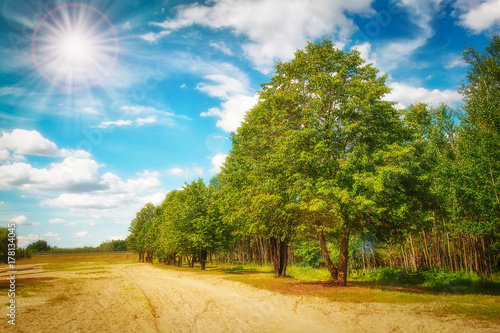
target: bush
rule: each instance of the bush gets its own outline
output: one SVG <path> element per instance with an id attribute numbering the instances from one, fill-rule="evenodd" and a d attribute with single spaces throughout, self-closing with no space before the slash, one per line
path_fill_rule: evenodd
<path id="1" fill-rule="evenodd" d="M 324 261 L 322 257 L 321 250 L 317 241 L 313 242 L 314 241 L 305 241 L 303 242 L 299 242 L 296 246 L 294 251 L 295 257 L 299 260 L 297 260 L 300 265 L 312 267 L 317 268 L 324 265 Z"/>
<path id="2" fill-rule="evenodd" d="M 46 253 L 50 251 L 52 249 L 51 248 L 45 240 L 39 240 L 35 242 L 30 244 L 26 247 L 26 250 L 30 251 L 33 253 Z"/>

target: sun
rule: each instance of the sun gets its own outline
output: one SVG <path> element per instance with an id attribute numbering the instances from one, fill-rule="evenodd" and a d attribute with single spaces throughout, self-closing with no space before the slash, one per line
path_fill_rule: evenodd
<path id="1" fill-rule="evenodd" d="M 91 40 L 82 34 L 77 32 L 69 34 L 62 39 L 59 46 L 60 52 L 67 62 L 73 62 L 76 64 L 81 63 L 94 57 L 95 57 L 95 51 L 92 46 Z"/>
<path id="2" fill-rule="evenodd" d="M 118 52 L 118 40 L 116 31 L 107 16 L 97 9 L 89 5 L 77 3 L 61 5 L 47 13 L 40 21 L 34 31 L 32 39 L 32 56 L 37 69 L 42 76 L 51 83 L 62 88 L 75 90 L 88 88 L 99 83 L 105 79 L 111 71 L 116 61 Z"/>

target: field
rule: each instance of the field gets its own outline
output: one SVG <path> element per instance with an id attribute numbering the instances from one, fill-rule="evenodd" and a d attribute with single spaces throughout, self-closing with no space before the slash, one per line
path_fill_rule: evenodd
<path id="1" fill-rule="evenodd" d="M 27 332 L 413 332 L 500 332 L 500 296 L 438 291 L 392 286 L 375 286 L 361 282 L 350 282 L 347 288 L 340 288 L 323 281 L 314 281 L 298 268 L 291 268 L 290 274 L 300 278 L 273 279 L 267 267 L 220 267 L 208 266 L 207 272 L 186 268 L 176 268 L 159 265 L 137 263 L 135 254 L 41 255 L 18 262 L 16 280 L 16 327 L 10 325 L 5 314 L 0 324 L 0 332 Z M 6 267 L 0 265 L 0 300 L 6 313 L 9 300 Z"/>

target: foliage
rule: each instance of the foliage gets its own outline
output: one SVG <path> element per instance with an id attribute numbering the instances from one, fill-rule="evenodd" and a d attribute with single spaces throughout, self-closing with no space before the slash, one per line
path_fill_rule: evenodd
<path id="1" fill-rule="evenodd" d="M 9 244 L 12 244 L 11 241 L 12 238 L 9 238 L 9 234 L 10 232 L 8 228 L 0 228 L 0 263 L 8 263 L 8 259 L 9 255 L 8 256 L 9 248 Z M 14 250 L 17 245 L 17 237 L 14 237 L 14 245 L 15 243 Z"/>
<path id="2" fill-rule="evenodd" d="M 258 102 L 246 115 L 238 130 L 231 134 L 232 146 L 220 174 L 214 177 L 207 187 L 200 178 L 176 191 L 170 192 L 160 206 L 146 205 L 132 222 L 127 243 L 130 249 L 150 259 L 154 256 L 166 263 L 181 262 L 185 257 L 192 266 L 195 261 L 205 262 L 207 254 L 230 263 L 236 255 L 238 261 L 272 261 L 275 277 L 285 276 L 288 262 L 299 263 L 301 267 L 327 267 L 333 279 L 345 285 L 347 271 L 369 270 L 373 280 L 426 284 L 434 287 L 463 283 L 474 287 L 478 282 L 468 274 L 477 274 L 482 278 L 500 269 L 500 88 L 500 36 L 494 36 L 483 54 L 469 46 L 463 53 L 464 60 L 470 65 L 467 77 L 461 89 L 465 103 L 462 109 L 454 109 L 444 104 L 433 106 L 418 102 L 403 110 L 398 110 L 384 98 L 390 90 L 386 84 L 386 76 L 362 59 L 358 51 L 344 52 L 326 40 L 297 51 L 291 61 L 276 64 L 275 73 L 269 82 L 262 84 Z M 332 257 L 339 257 L 338 266 L 332 262 Z"/>
<path id="3" fill-rule="evenodd" d="M 111 240 L 109 241 L 105 241 L 100 244 L 97 248 L 98 251 L 107 252 L 120 251 L 125 252 L 123 251 L 127 251 L 127 247 L 126 242 L 125 240 Z"/>
<path id="4" fill-rule="evenodd" d="M 46 253 L 50 252 L 51 248 L 45 240 L 39 240 L 30 244 L 26 247 L 26 250 L 31 252 L 34 253 Z"/>
<path id="5" fill-rule="evenodd" d="M 321 250 L 317 242 L 307 241 L 303 241 L 297 243 L 294 248 L 294 253 L 300 265 L 316 268 L 323 266 L 324 268 L 324 261 L 321 255 Z"/>

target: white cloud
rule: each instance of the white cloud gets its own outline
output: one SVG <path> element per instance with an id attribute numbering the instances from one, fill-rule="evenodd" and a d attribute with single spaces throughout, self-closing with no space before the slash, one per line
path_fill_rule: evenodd
<path id="1" fill-rule="evenodd" d="M 359 50 L 362 56 L 368 63 L 372 63 L 385 74 L 404 64 L 410 63 L 411 58 L 418 49 L 426 44 L 427 42 L 434 34 L 432 27 L 432 22 L 442 0 L 401 0 L 400 5 L 406 7 L 409 17 L 410 24 L 416 25 L 412 30 L 416 32 L 413 37 L 400 39 L 373 45 L 367 42 L 353 47 Z"/>
<path id="2" fill-rule="evenodd" d="M 242 77 L 238 78 L 231 77 L 223 74 L 212 74 L 204 77 L 204 79 L 211 81 L 211 83 L 206 83 L 206 82 L 198 84 L 197 89 L 201 91 L 206 93 L 211 96 L 227 100 L 231 96 L 244 94 L 248 92 L 248 84 L 247 79 Z"/>
<path id="3" fill-rule="evenodd" d="M 49 232 L 45 234 L 40 236 L 40 238 L 56 238 L 54 239 L 60 240 L 59 235 L 50 231 Z"/>
<path id="4" fill-rule="evenodd" d="M 23 190 L 52 191 L 85 191 L 103 188 L 103 185 L 98 183 L 98 165 L 94 160 L 71 157 L 66 157 L 62 163 L 54 163 L 50 164 L 49 168 L 37 169 L 26 163 L 16 163 L 0 166 L 0 189 L 17 188 Z"/>
<path id="5" fill-rule="evenodd" d="M 225 161 L 227 156 L 226 154 L 219 153 L 213 157 L 211 161 L 212 163 L 213 168 L 209 170 L 210 172 L 215 173 L 215 174 L 220 172 L 221 167 Z"/>
<path id="6" fill-rule="evenodd" d="M 367 64 L 371 63 L 374 67 L 378 67 L 376 59 L 375 59 L 377 55 L 374 53 L 372 53 L 371 46 L 370 42 L 365 42 L 365 43 L 353 46 L 350 50 L 355 49 L 359 51 L 362 58 L 365 59 Z"/>
<path id="7" fill-rule="evenodd" d="M 29 221 L 27 217 L 23 215 L 21 215 L 9 220 L 9 223 L 14 223 L 17 225 L 27 225 L 36 226 L 40 226 L 41 224 L 42 223 L 38 222 Z"/>
<path id="8" fill-rule="evenodd" d="M 88 213 L 86 210 L 106 210 L 119 208 L 127 210 L 133 210 L 136 206 L 145 204 L 145 198 L 155 193 L 155 191 L 161 184 L 157 178 L 152 176 L 136 179 L 129 179 L 125 182 L 119 177 L 111 173 L 107 173 L 101 176 L 99 183 L 106 189 L 83 193 L 64 193 L 53 199 L 45 199 L 40 204 L 52 207 L 68 208 L 74 211 L 82 211 Z"/>
<path id="9" fill-rule="evenodd" d="M 108 240 L 125 240 L 126 238 L 127 237 L 122 235 L 120 236 L 108 236 Z"/>
<path id="10" fill-rule="evenodd" d="M 190 178 L 194 176 L 202 176 L 203 174 L 203 168 L 197 166 L 193 166 L 195 167 L 182 169 L 180 168 L 174 168 L 170 169 L 170 173 L 175 176 L 180 177 L 186 178 Z"/>
<path id="11" fill-rule="evenodd" d="M 232 55 L 232 52 L 230 48 L 226 45 L 224 41 L 219 41 L 221 42 L 210 42 L 209 45 L 211 47 L 222 52 L 223 53 L 227 55 Z"/>
<path id="12" fill-rule="evenodd" d="M 50 218 L 49 223 L 54 224 L 62 224 L 66 222 L 66 220 L 59 218 L 54 218 L 56 219 L 51 219 Z"/>
<path id="13" fill-rule="evenodd" d="M 86 236 L 88 233 L 88 231 L 81 231 L 83 232 L 79 232 L 73 233 L 73 237 L 76 238 L 80 238 Z"/>
<path id="14" fill-rule="evenodd" d="M 66 208 L 73 212 L 79 213 L 87 216 L 96 212 L 118 209 L 118 213 L 113 214 L 115 218 L 122 215 L 126 216 L 149 201 L 154 200 L 159 203 L 163 200 L 165 193 L 158 189 L 161 184 L 158 179 L 160 173 L 146 170 L 139 174 L 139 178 L 123 180 L 119 177 L 111 173 L 100 174 L 100 165 L 94 160 L 89 158 L 90 154 L 83 151 L 77 151 L 59 150 L 47 140 L 41 137 L 41 142 L 45 142 L 45 146 L 49 147 L 54 155 L 73 154 L 59 163 L 52 163 L 44 168 L 37 168 L 27 163 L 16 162 L 16 163 L 0 165 L 0 189 L 6 190 L 12 188 L 34 192 L 63 192 L 57 196 L 42 199 L 41 204 L 51 207 Z M 25 216 L 19 216 L 17 221 L 23 224 L 40 225 L 40 222 L 29 222 Z M 49 221 L 53 224 L 66 223 L 63 219 L 55 218 Z M 7 145 L 15 147 L 20 145 Z M 21 150 L 23 153 L 28 149 Z"/>
<path id="15" fill-rule="evenodd" d="M 30 224 L 26 216 L 22 215 L 21 215 L 9 220 L 9 223 L 15 223 L 17 225 L 23 225 Z"/>
<path id="16" fill-rule="evenodd" d="M 122 28 L 125 30 L 130 30 L 132 29 L 131 25 L 129 21 L 126 22 L 126 23 L 122 25 Z"/>
<path id="17" fill-rule="evenodd" d="M 86 114 L 96 115 L 100 115 L 100 113 L 95 107 L 91 106 L 86 106 L 88 107 L 84 107 L 81 109 L 81 113 Z"/>
<path id="18" fill-rule="evenodd" d="M 207 111 L 199 114 L 204 117 L 209 116 L 215 116 L 220 118 L 217 122 L 216 126 L 228 132 L 235 131 L 239 126 L 244 117 L 245 113 L 257 103 L 257 94 L 252 95 L 248 87 L 247 77 L 240 75 L 237 78 L 222 74 L 205 75 L 205 79 L 211 81 L 210 83 L 205 82 L 198 85 L 197 89 L 213 97 L 224 100 L 220 108 L 212 108 Z"/>
<path id="19" fill-rule="evenodd" d="M 457 57 L 450 60 L 447 65 L 443 66 L 445 67 L 443 68 L 450 69 L 457 67 L 465 67 L 469 65 L 461 58 L 459 58 Z"/>
<path id="20" fill-rule="evenodd" d="M 201 113 L 201 116 L 216 116 L 220 118 L 217 122 L 216 126 L 221 128 L 227 132 L 235 131 L 240 125 L 244 118 L 245 113 L 250 109 L 256 104 L 258 99 L 257 95 L 251 96 L 241 95 L 237 95 L 230 98 L 225 102 L 221 103 L 221 108 L 212 108 L 205 112 Z"/>
<path id="21" fill-rule="evenodd" d="M 137 176 L 138 175 L 142 177 L 152 177 L 157 178 L 161 176 L 161 174 L 159 172 L 155 171 L 150 172 L 149 170 L 145 170 L 142 172 L 137 172 Z"/>
<path id="22" fill-rule="evenodd" d="M 325 36 L 329 36 L 341 43 L 346 41 L 356 28 L 351 18 L 352 14 L 367 15 L 373 13 L 371 6 L 372 0 L 354 0 L 350 1 L 336 0 L 319 0 L 313 1 L 291 0 L 246 0 L 234 1 L 226 0 L 216 2 L 210 6 L 196 4 L 178 7 L 178 12 L 176 17 L 160 23 L 151 24 L 165 29 L 157 34 L 150 32 L 141 38 L 153 42 L 175 30 L 197 24 L 214 29 L 228 28 L 232 30 L 235 35 L 244 35 L 248 41 L 242 47 L 246 55 L 260 71 L 267 73 L 272 70 L 275 60 L 285 61 L 290 59 L 297 48 L 303 48 L 308 40 L 312 40 Z"/>
<path id="23" fill-rule="evenodd" d="M 475 33 L 479 33 L 483 31 L 491 28 L 500 24 L 500 0 L 488 0 L 478 1 L 463 0 L 455 2 L 455 7 L 461 11 L 460 18 L 462 26 L 472 29 Z"/>
<path id="24" fill-rule="evenodd" d="M 182 115 L 177 115 L 174 113 L 167 111 L 154 108 L 149 106 L 135 105 L 125 105 L 120 108 L 127 114 L 130 115 L 142 115 L 146 117 L 137 117 L 134 123 L 138 126 L 141 126 L 145 124 L 158 123 L 165 124 L 168 126 L 175 126 L 176 124 L 173 118 L 183 119 L 186 120 L 190 120 L 190 118 L 186 116 Z"/>
<path id="25" fill-rule="evenodd" d="M 141 118 L 137 118 L 135 122 L 137 123 L 137 126 L 141 126 L 145 124 L 157 123 L 157 118 L 153 116 L 149 116 L 151 117 Z"/>
<path id="26" fill-rule="evenodd" d="M 455 90 L 448 89 L 444 90 L 437 90 L 439 89 L 430 90 L 425 88 L 412 86 L 402 83 L 394 82 L 389 84 L 389 86 L 392 90 L 390 94 L 386 95 L 384 99 L 390 101 L 394 101 L 400 103 L 396 106 L 399 108 L 403 108 L 407 107 L 411 104 L 418 102 L 428 103 L 437 106 L 442 103 L 446 103 L 451 106 L 459 104 L 462 100 L 462 96 Z"/>
<path id="27" fill-rule="evenodd" d="M 11 152 L 14 160 L 23 159 L 22 155 L 32 155 L 54 157 L 79 156 L 90 156 L 87 152 L 79 150 L 73 150 L 59 149 L 55 143 L 43 137 L 38 131 L 34 130 L 30 131 L 21 129 L 15 129 L 10 133 L 6 132 L 2 132 L 2 136 L 0 138 L 0 161 L 8 160 L 11 156 Z"/>
<path id="28" fill-rule="evenodd" d="M 74 226 L 77 225 L 73 222 L 68 222 L 68 223 L 64 225 L 70 227 L 72 226 Z"/>
<path id="29" fill-rule="evenodd" d="M 18 244 L 18 246 L 23 248 L 32 243 L 40 239 L 40 237 L 41 236 L 30 233 L 28 236 L 17 236 Z"/>
<path id="30" fill-rule="evenodd" d="M 141 35 L 141 38 L 148 42 L 153 43 L 157 43 L 158 40 L 167 35 L 171 32 L 169 31 L 161 31 L 160 33 L 156 33 L 150 32 L 143 35 Z"/>
<path id="31" fill-rule="evenodd" d="M 99 125 L 95 127 L 100 128 L 108 128 L 111 126 L 128 126 L 132 125 L 132 121 L 130 120 L 119 120 L 117 121 L 103 122 Z"/>
<path id="32" fill-rule="evenodd" d="M 13 96 L 17 97 L 25 95 L 27 93 L 25 89 L 24 88 L 14 87 L 4 87 L 0 88 L 0 96 Z"/>

